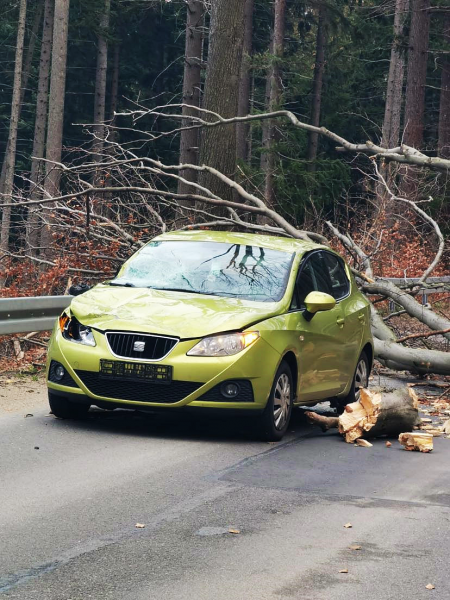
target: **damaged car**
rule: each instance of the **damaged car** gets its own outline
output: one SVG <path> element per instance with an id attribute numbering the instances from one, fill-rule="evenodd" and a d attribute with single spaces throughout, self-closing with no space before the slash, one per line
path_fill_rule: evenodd
<path id="1" fill-rule="evenodd" d="M 367 386 L 373 358 L 369 302 L 358 290 L 348 264 L 330 248 L 305 241 L 257 234 L 205 231 L 183 231 L 163 234 L 152 240 L 125 262 L 114 279 L 103 282 L 75 297 L 60 317 L 53 331 L 48 355 L 47 376 L 50 408 L 56 417 L 77 418 L 86 414 L 92 405 L 108 409 L 121 408 L 156 411 L 207 411 L 239 417 L 251 416 L 265 440 L 280 440 L 287 431 L 293 407 L 313 404 L 328 399 L 340 410 L 358 397 L 360 388 Z"/>

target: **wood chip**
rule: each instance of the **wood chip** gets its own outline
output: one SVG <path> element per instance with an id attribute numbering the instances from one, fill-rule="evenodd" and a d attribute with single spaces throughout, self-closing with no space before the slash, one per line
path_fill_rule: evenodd
<path id="1" fill-rule="evenodd" d="M 351 545 L 349 548 L 349 549 L 354 551 L 361 550 L 362 548 L 362 546 L 358 545 Z"/>
<path id="2" fill-rule="evenodd" d="M 136 523 L 135 528 L 140 529 L 142 529 L 146 527 L 146 525 L 141 523 Z"/>
<path id="3" fill-rule="evenodd" d="M 228 530 L 230 534 L 240 534 L 240 530 L 236 529 L 231 529 L 231 528 Z"/>
<path id="4" fill-rule="evenodd" d="M 418 451 L 426 453 L 433 451 L 433 438 L 432 434 L 423 432 L 412 432 L 410 433 L 404 433 L 400 434 L 399 438 L 399 442 L 405 447 L 405 450 L 412 451 Z"/>
<path id="5" fill-rule="evenodd" d="M 430 583 L 425 586 L 427 588 L 425 589 L 431 590 L 435 589 L 435 586 L 432 584 Z"/>
<path id="6" fill-rule="evenodd" d="M 352 524 L 350 523 L 346 523 L 344 526 L 344 528 L 352 528 Z"/>
<path id="7" fill-rule="evenodd" d="M 361 438 L 358 438 L 355 443 L 357 446 L 364 447 L 373 447 L 373 444 L 372 444 L 366 440 Z"/>
<path id="8" fill-rule="evenodd" d="M 338 571 L 340 572 L 338 573 L 348 573 L 348 569 L 342 569 Z"/>
<path id="9" fill-rule="evenodd" d="M 443 424 L 442 431 L 446 434 L 450 434 L 450 419 Z"/>

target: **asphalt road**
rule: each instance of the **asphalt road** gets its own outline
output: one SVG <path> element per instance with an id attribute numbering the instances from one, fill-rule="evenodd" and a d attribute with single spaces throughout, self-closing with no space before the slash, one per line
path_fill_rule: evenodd
<path id="1" fill-rule="evenodd" d="M 42 386 L 33 392 L 33 407 L 20 405 L 18 411 L 0 412 L 0 597 L 28 600 L 185 600 L 295 600 L 420 600 L 431 598 L 450 599 L 448 570 L 450 551 L 450 439 L 435 439 L 435 450 L 432 454 L 406 453 L 395 441 L 390 449 L 380 439 L 369 449 L 345 444 L 335 432 L 324 435 L 296 415 L 288 439 L 276 445 L 254 441 L 245 423 L 199 421 L 122 412 L 93 412 L 85 422 L 60 421 L 47 414 Z M 431 582 L 436 588 L 430 592 L 425 586 Z M 24 418 L 25 410 L 34 415 Z"/>

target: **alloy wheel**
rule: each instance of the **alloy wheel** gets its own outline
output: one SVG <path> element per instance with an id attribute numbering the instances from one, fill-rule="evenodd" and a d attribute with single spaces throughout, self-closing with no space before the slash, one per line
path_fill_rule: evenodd
<path id="1" fill-rule="evenodd" d="M 289 377 L 286 373 L 282 373 L 277 380 L 274 392 L 273 413 L 274 425 L 277 430 L 282 430 L 286 424 L 290 413 L 291 395 L 291 385 Z"/>

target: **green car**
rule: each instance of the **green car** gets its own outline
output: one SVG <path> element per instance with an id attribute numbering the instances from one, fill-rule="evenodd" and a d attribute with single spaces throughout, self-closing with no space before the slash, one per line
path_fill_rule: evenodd
<path id="1" fill-rule="evenodd" d="M 126 261 L 115 278 L 98 285 L 74 298 L 55 326 L 48 354 L 47 378 L 51 411 L 58 417 L 70 418 L 83 416 L 91 407 L 175 411 L 207 411 L 253 417 L 265 439 L 280 440 L 286 432 L 294 405 L 311 405 L 329 398 L 339 410 L 358 397 L 360 388 L 367 386 L 373 358 L 369 302 L 358 290 L 349 268 L 341 257 L 327 247 L 303 241 L 263 235 L 206 231 L 184 231 L 163 234 L 154 239 Z"/>

